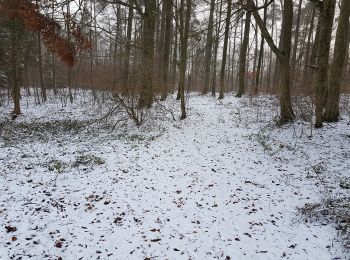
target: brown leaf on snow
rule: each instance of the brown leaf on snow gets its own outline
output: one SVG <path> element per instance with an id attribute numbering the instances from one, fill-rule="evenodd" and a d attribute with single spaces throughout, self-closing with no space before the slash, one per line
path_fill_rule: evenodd
<path id="1" fill-rule="evenodd" d="M 123 219 L 121 217 L 117 217 L 116 219 L 115 217 L 114 223 L 119 224 L 121 224 Z"/>
<path id="2" fill-rule="evenodd" d="M 60 248 L 62 248 L 62 242 L 58 240 L 55 242 L 55 247 Z"/>
<path id="3" fill-rule="evenodd" d="M 5 226 L 5 228 L 7 232 L 8 233 L 17 231 L 17 228 L 13 226 Z"/>

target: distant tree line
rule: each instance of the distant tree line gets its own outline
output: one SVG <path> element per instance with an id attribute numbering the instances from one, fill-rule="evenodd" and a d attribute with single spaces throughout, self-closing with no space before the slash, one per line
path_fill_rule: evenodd
<path id="1" fill-rule="evenodd" d="M 52 89 L 57 96 L 62 88 L 68 88 L 68 100 L 74 102 L 74 89 L 79 88 L 91 89 L 92 95 L 96 98 L 96 90 L 106 90 L 111 92 L 116 101 L 124 105 L 131 116 L 138 118 L 144 109 L 150 108 L 155 100 L 165 101 L 170 93 L 176 93 L 180 104 L 182 119 L 186 118 L 186 92 L 195 91 L 216 96 L 221 99 L 229 92 L 235 92 L 238 98 L 244 95 L 277 94 L 280 102 L 280 123 L 292 122 L 295 118 L 292 101 L 294 95 L 313 96 L 315 105 L 316 127 L 322 127 L 323 121 L 334 122 L 339 120 L 339 110 L 340 94 L 349 92 L 350 65 L 349 60 L 349 28 L 350 0 L 242 0 L 238 1 L 226 0 L 70 0 L 0 0 L 0 90 L 14 100 L 14 114 L 20 114 L 20 90 L 35 96 L 38 103 L 46 101 L 46 89 Z"/>

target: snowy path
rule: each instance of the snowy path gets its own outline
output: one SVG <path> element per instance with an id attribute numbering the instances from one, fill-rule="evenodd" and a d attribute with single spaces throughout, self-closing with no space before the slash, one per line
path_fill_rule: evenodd
<path id="1" fill-rule="evenodd" d="M 22 166 L 15 157 L 19 150 L 14 148 L 2 148 L 1 162 L 7 162 L 8 175 L 0 175 L 0 220 L 2 226 L 9 225 L 17 228 L 16 232 L 4 233 L 4 226 L 0 232 L 0 259 L 17 258 L 21 256 L 25 259 L 55 259 L 59 257 L 63 259 L 121 259 L 281 259 L 346 259 L 338 242 L 334 244 L 335 230 L 329 226 L 308 225 L 299 219 L 295 208 L 318 199 L 317 189 L 311 187 L 312 183 L 302 182 L 304 166 L 297 167 L 284 160 L 271 160 L 254 137 L 258 130 L 258 125 L 251 125 L 238 119 L 237 104 L 222 104 L 203 97 L 192 100 L 189 120 L 177 122 L 161 135 L 153 140 L 134 142 L 122 142 L 118 140 L 106 140 L 97 144 L 87 140 L 63 144 L 53 142 L 49 144 L 32 144 L 21 148 L 21 152 L 36 151 L 22 159 Z M 52 157 L 70 163 L 80 153 L 94 154 L 104 159 L 105 163 L 97 166 L 65 170 L 58 175 L 57 188 L 47 182 L 52 179 L 45 166 L 27 167 Z"/>

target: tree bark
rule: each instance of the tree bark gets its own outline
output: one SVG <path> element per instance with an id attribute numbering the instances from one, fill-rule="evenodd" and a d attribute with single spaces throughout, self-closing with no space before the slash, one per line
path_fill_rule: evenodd
<path id="1" fill-rule="evenodd" d="M 301 13 L 302 4 L 303 0 L 299 0 L 298 8 L 298 12 L 297 16 L 295 33 L 294 38 L 294 43 L 291 60 L 291 79 L 292 83 L 294 82 L 294 78 L 296 66 L 296 61 L 297 53 L 298 49 L 299 37 L 300 32 L 299 31 L 300 27 Z"/>
<path id="2" fill-rule="evenodd" d="M 164 0 L 165 16 L 165 28 L 163 48 L 163 52 L 162 77 L 162 90 L 161 99 L 162 101 L 166 100 L 168 93 L 169 89 L 168 84 L 169 86 L 168 74 L 169 76 L 169 65 L 170 53 L 171 41 L 172 19 L 172 8 L 173 8 L 172 4 L 172 0 Z"/>
<path id="3" fill-rule="evenodd" d="M 309 30 L 306 47 L 305 58 L 302 80 L 302 84 L 304 92 L 305 93 L 306 88 L 309 86 L 310 82 L 310 78 L 308 65 L 310 64 L 310 58 L 311 40 L 314 28 L 315 18 L 316 12 L 316 8 L 314 5 L 312 8 L 311 20 Z"/>
<path id="4" fill-rule="evenodd" d="M 154 54 L 155 34 L 155 30 L 156 0 L 148 0 L 144 2 L 145 4 L 145 12 L 143 15 L 143 30 L 142 57 L 142 68 L 143 72 L 142 79 L 142 88 L 139 101 L 139 107 L 142 108 L 146 107 L 149 108 L 152 106 L 153 100 L 153 82 L 154 60 Z"/>
<path id="5" fill-rule="evenodd" d="M 349 34 L 348 36 L 349 30 L 350 0 L 342 0 L 339 19 L 334 50 L 334 56 L 333 63 L 331 67 L 331 71 L 327 101 L 326 108 L 324 116 L 324 120 L 328 122 L 337 122 L 339 119 L 339 114 L 340 88 L 343 72 L 345 60 L 347 56 L 347 49 Z"/>
<path id="6" fill-rule="evenodd" d="M 325 106 L 326 99 L 327 93 L 328 76 L 329 64 L 329 57 L 331 38 L 333 21 L 335 9 L 336 0 L 325 0 L 321 6 L 320 15 L 320 36 L 318 50 L 318 54 L 317 81 L 315 91 L 315 110 L 316 118 L 315 127 L 319 128 L 323 126 L 323 110 Z"/>
<path id="7" fill-rule="evenodd" d="M 133 23 L 134 11 L 131 5 L 130 5 L 128 9 L 127 31 L 126 43 L 125 44 L 125 54 L 123 78 L 123 89 L 127 91 L 128 91 L 129 87 L 129 77 L 130 63 L 131 43 L 132 33 Z"/>
<path id="8" fill-rule="evenodd" d="M 258 62 L 256 73 L 256 78 L 254 90 L 254 94 L 257 95 L 259 90 L 260 80 L 261 74 L 261 70 L 264 53 L 264 43 L 265 41 L 263 37 L 262 36 L 260 44 L 260 48 Z M 265 8 L 264 11 L 264 19 L 263 17 L 264 26 L 266 26 L 267 14 L 267 8 Z M 265 0 L 264 2 L 265 6 L 267 4 L 267 0 Z"/>
<path id="9" fill-rule="evenodd" d="M 20 60 L 19 56 L 20 44 L 20 40 L 21 34 L 20 30 L 21 24 L 16 20 L 15 19 L 10 26 L 10 43 L 11 41 L 10 48 L 9 58 L 10 64 L 10 76 L 9 80 L 12 87 L 11 95 L 13 99 L 14 103 L 14 108 L 12 114 L 15 116 L 21 114 L 20 101 L 20 87 L 19 83 L 20 75 L 19 64 Z"/>
<path id="10" fill-rule="evenodd" d="M 253 0 L 249 0 L 250 5 L 253 9 L 253 15 L 258 25 L 263 36 L 273 52 L 276 54 L 277 58 L 281 65 L 281 81 L 279 85 L 280 114 L 280 123 L 283 124 L 294 120 L 294 113 L 292 107 L 290 91 L 290 66 L 291 36 L 292 32 L 293 10 L 293 4 L 292 0 L 284 0 L 283 16 L 281 34 L 281 38 L 280 42 L 281 46 L 280 50 L 274 43 L 274 42 L 258 12 L 254 9 L 256 8 Z"/>
<path id="11" fill-rule="evenodd" d="M 39 31 L 37 34 L 38 56 L 38 60 L 39 74 L 39 78 L 41 90 L 41 95 L 44 103 L 45 102 L 47 101 L 46 87 L 45 89 L 43 74 L 42 61 L 42 47 L 41 38 L 41 34 Z"/>
<path id="12" fill-rule="evenodd" d="M 220 7 L 221 8 L 217 9 L 216 26 L 215 40 L 214 53 L 213 63 L 212 76 L 212 83 L 211 90 L 212 96 L 215 96 L 216 94 L 216 88 L 217 64 L 217 57 L 219 44 L 220 38 L 221 24 L 222 6 L 222 2 L 224 1 L 220 1 Z"/>
<path id="13" fill-rule="evenodd" d="M 237 97 L 242 97 L 242 96 L 245 92 L 245 86 L 246 62 L 247 52 L 249 41 L 250 26 L 251 20 L 251 13 L 252 12 L 248 11 L 246 13 L 246 17 L 244 29 L 244 34 L 240 52 L 239 69 L 239 81 L 238 92 L 236 96 Z M 253 2 L 254 6 L 256 5 Z"/>
<path id="14" fill-rule="evenodd" d="M 220 84 L 219 99 L 223 99 L 224 98 L 225 80 L 225 71 L 227 56 L 227 52 L 228 42 L 230 27 L 232 4 L 232 0 L 227 0 L 227 13 L 224 36 L 224 44 L 223 48 L 222 61 L 220 75 Z"/>
<path id="15" fill-rule="evenodd" d="M 116 26 L 114 43 L 113 58 L 113 91 L 117 91 L 117 59 L 118 55 L 119 39 L 120 36 L 121 10 L 119 3 L 117 6 L 116 16 Z M 126 86 L 122 86 L 124 94 L 127 91 L 124 91 L 125 87 Z M 93 86 L 93 82 L 91 81 L 92 90 L 94 89 Z"/>
<path id="16" fill-rule="evenodd" d="M 181 47 L 180 58 L 180 77 L 179 88 L 181 100 L 181 119 L 185 119 L 187 117 L 186 113 L 185 100 L 185 83 L 187 63 L 188 49 L 189 27 L 190 23 L 191 13 L 192 0 L 186 0 L 186 13 L 185 12 L 184 8 L 185 3 L 184 2 L 185 0 L 181 0 L 180 13 L 179 11 L 180 17 L 180 43 Z"/>
<path id="17" fill-rule="evenodd" d="M 207 94 L 209 90 L 210 83 L 210 79 L 211 69 L 210 71 L 212 58 L 213 40 L 213 34 L 214 18 L 215 0 L 211 0 L 210 6 L 210 10 L 208 26 L 207 31 L 207 37 L 205 51 L 205 66 L 204 85 L 203 94 Z"/>

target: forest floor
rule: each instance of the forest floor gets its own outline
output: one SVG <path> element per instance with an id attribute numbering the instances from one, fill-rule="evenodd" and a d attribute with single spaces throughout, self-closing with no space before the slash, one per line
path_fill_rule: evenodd
<path id="1" fill-rule="evenodd" d="M 23 98 L 23 114 L 13 121 L 9 119 L 11 103 L 0 107 L 0 259 L 228 259 L 350 259 L 347 222 L 350 205 L 350 115 L 344 109 L 341 122 L 335 124 L 326 124 L 324 128 L 311 131 L 310 122 L 301 120 L 278 128 L 275 123 L 278 112 L 278 102 L 272 97 L 245 98 L 239 99 L 230 94 L 222 101 L 194 94 L 188 99 L 188 118 L 184 120 L 173 119 L 169 111 L 178 114 L 178 103 L 172 97 L 161 106 L 157 104 L 151 111 L 147 122 L 139 128 L 128 122 L 118 122 L 120 114 L 105 116 L 112 104 L 92 103 L 87 92 L 80 92 L 74 104 L 62 107 L 62 100 L 50 99 L 47 103 L 35 106 L 31 98 Z M 309 111 L 305 101 L 296 99 L 298 118 L 307 118 Z M 338 203 L 344 206 L 337 210 Z"/>

